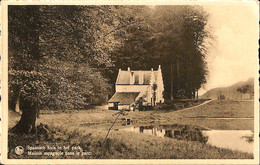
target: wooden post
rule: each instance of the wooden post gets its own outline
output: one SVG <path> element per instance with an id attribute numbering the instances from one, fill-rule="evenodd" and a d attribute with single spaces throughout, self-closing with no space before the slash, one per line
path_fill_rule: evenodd
<path id="1" fill-rule="evenodd" d="M 113 126 L 121 114 L 123 114 L 125 110 L 124 109 L 122 110 L 118 113 L 118 115 L 109 129 L 106 136 L 104 140 L 104 144 Z"/>
<path id="2" fill-rule="evenodd" d="M 179 83 L 180 71 L 180 57 L 178 53 L 177 58 L 177 76 L 178 80 L 177 83 L 178 81 L 177 85 L 178 83 L 177 89 L 181 88 L 179 87 Z"/>

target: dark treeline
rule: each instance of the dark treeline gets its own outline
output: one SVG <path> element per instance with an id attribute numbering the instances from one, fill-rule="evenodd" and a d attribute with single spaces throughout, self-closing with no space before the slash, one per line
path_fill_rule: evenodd
<path id="1" fill-rule="evenodd" d="M 8 6 L 8 24 L 9 80 L 9 108 L 14 110 L 16 102 L 20 101 L 20 107 L 23 112 L 20 122 L 16 125 L 14 130 L 23 130 L 23 132 L 33 132 L 38 109 L 85 109 L 92 105 L 99 105 L 106 102 L 107 96 L 113 94 L 113 88 L 119 67 L 125 70 L 128 66 L 134 69 L 144 69 L 157 68 L 161 63 L 163 74 L 166 99 L 181 98 L 194 98 L 196 90 L 206 83 L 207 68 L 206 67 L 205 56 L 207 52 L 207 46 L 206 41 L 210 38 L 210 34 L 206 27 L 208 15 L 200 6 L 160 6 L 156 7 L 140 6 Z"/>
<path id="2" fill-rule="evenodd" d="M 202 7 L 194 6 L 159 6 L 151 9 L 144 7 L 138 15 L 142 15 L 139 26 L 135 26 L 127 29 L 127 33 L 131 34 L 129 38 L 124 42 L 124 46 L 119 48 L 119 50 L 114 52 L 112 57 L 115 62 L 114 73 L 111 83 L 115 82 L 116 75 L 119 67 L 125 69 L 129 66 L 134 69 L 144 69 L 157 68 L 159 64 L 161 64 L 164 81 L 165 92 L 164 96 L 166 99 L 181 98 L 195 98 L 195 94 L 206 82 L 207 68 L 205 58 L 208 48 L 209 42 L 212 37 L 209 30 L 206 27 L 208 16 Z"/>

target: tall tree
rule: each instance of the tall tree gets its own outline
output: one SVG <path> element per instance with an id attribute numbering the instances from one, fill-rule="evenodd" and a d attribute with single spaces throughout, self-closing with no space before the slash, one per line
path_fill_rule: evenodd
<path id="1" fill-rule="evenodd" d="M 155 8 L 153 19 L 155 30 L 155 35 L 154 37 L 157 41 L 153 49 L 153 57 L 157 57 L 163 66 L 163 74 L 166 91 L 166 97 L 171 98 L 175 97 L 176 98 L 185 97 L 190 98 L 194 98 L 195 94 L 195 90 L 199 89 L 206 81 L 207 70 L 205 58 L 208 48 L 208 46 L 205 41 L 210 38 L 211 34 L 206 27 L 208 15 L 203 9 L 202 7 L 194 6 L 159 6 Z"/>
<path id="2" fill-rule="evenodd" d="M 113 30 L 121 26 L 120 21 L 120 16 L 116 17 L 117 11 L 116 6 L 9 6 L 9 90 L 9 101 L 10 109 L 14 108 L 16 100 L 20 100 L 20 108 L 23 112 L 20 120 L 11 131 L 22 133 L 29 133 L 35 131 L 35 124 L 37 111 L 42 108 L 61 109 L 61 108 L 72 109 L 82 109 L 94 104 L 100 104 L 105 100 L 104 96 L 109 90 L 106 79 L 101 74 L 100 66 L 107 66 L 111 65 L 110 52 L 121 45 L 121 33 L 113 34 Z M 112 12 L 115 17 L 109 16 Z"/>
<path id="3" fill-rule="evenodd" d="M 23 113 L 20 120 L 17 124 L 13 129 L 14 131 L 21 132 L 35 132 L 35 124 L 38 106 L 38 97 L 39 99 L 38 91 L 41 91 L 43 100 L 45 99 L 46 93 L 45 86 L 42 82 L 40 73 L 38 71 L 39 69 L 38 64 L 40 60 L 40 56 L 38 44 L 39 44 L 39 7 L 27 6 L 9 6 L 8 12 L 9 16 L 9 25 L 8 23 L 9 31 L 9 86 L 9 104 L 11 109 L 17 100 L 21 101 L 20 102 L 20 107 L 23 111 Z"/>

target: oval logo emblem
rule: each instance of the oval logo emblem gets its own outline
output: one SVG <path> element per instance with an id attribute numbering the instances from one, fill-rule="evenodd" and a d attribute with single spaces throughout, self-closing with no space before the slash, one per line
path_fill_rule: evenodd
<path id="1" fill-rule="evenodd" d="M 17 146 L 15 149 L 15 153 L 18 155 L 22 155 L 24 152 L 24 148 L 21 146 Z"/>

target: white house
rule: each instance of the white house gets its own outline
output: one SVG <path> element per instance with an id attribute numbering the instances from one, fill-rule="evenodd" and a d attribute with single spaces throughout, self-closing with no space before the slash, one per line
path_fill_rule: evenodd
<path id="1" fill-rule="evenodd" d="M 108 106 L 110 110 L 120 110 L 124 109 L 128 110 L 138 108 L 141 110 L 144 107 L 150 106 L 154 106 L 159 103 L 163 103 L 164 101 L 163 94 L 164 88 L 162 74 L 161 70 L 161 66 L 159 64 L 158 70 L 153 70 L 153 68 L 150 70 L 130 70 L 129 66 L 127 70 L 123 70 L 119 69 L 118 75 L 115 86 L 115 93 L 112 97 L 108 102 Z"/>

